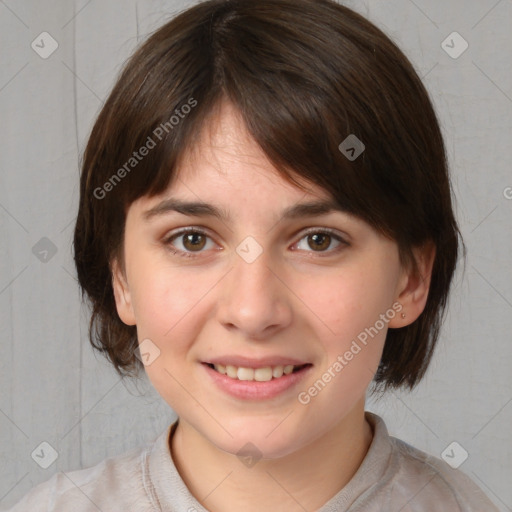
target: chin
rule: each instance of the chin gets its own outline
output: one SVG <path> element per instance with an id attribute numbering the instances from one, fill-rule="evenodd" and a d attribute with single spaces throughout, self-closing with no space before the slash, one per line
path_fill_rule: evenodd
<path id="1" fill-rule="evenodd" d="M 281 424 L 283 417 L 278 420 L 273 418 L 260 422 L 254 419 L 245 419 L 225 427 L 233 436 L 223 432 L 219 435 L 208 436 L 211 442 L 220 449 L 230 454 L 242 457 L 246 454 L 265 459 L 276 459 L 284 457 L 294 452 L 308 442 L 302 437 L 303 431 L 294 430 L 293 426 Z"/>

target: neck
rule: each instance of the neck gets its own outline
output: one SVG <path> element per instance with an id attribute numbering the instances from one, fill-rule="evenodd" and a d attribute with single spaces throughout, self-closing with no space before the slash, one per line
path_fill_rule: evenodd
<path id="1" fill-rule="evenodd" d="M 170 443 L 171 453 L 178 472 L 192 494 L 210 512 L 238 512 L 242 506 L 245 512 L 253 512 L 270 509 L 277 512 L 295 510 L 316 510 L 320 508 L 342 489 L 354 475 L 364 459 L 373 438 L 372 428 L 364 417 L 364 398 L 337 424 L 318 439 L 287 456 L 277 459 L 262 459 L 251 467 L 244 466 L 236 455 L 218 449 L 191 426 L 180 419 Z"/>

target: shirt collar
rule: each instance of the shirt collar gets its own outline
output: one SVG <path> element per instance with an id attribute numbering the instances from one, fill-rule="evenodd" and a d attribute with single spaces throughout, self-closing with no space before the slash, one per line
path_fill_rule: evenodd
<path id="1" fill-rule="evenodd" d="M 376 414 L 365 410 L 365 417 L 372 428 L 373 434 L 373 438 L 369 448 L 360 466 L 352 478 L 340 491 L 318 510 L 318 512 L 346 512 L 360 497 L 368 495 L 375 487 L 383 485 L 388 476 L 392 474 L 396 469 L 398 462 L 393 450 L 393 446 L 387 428 L 383 419 Z"/>
<path id="2" fill-rule="evenodd" d="M 195 509 L 199 512 L 208 512 L 191 493 L 185 484 L 175 465 L 170 452 L 170 440 L 180 420 L 176 419 L 155 441 L 144 463 L 144 485 L 155 505 L 165 512 L 170 512 L 174 510 L 182 510 Z M 367 453 L 360 466 L 350 481 L 317 512 L 345 512 L 361 496 L 366 493 L 374 486 L 382 484 L 381 479 L 394 462 L 392 445 L 385 422 L 380 416 L 365 410 L 365 416 L 373 431 L 373 438 Z"/>

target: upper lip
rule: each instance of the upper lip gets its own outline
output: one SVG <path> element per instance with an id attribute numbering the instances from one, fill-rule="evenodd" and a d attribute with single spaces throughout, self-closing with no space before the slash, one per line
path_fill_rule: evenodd
<path id="1" fill-rule="evenodd" d="M 237 367 L 256 368 L 270 367 L 291 365 L 298 366 L 308 364 L 306 361 L 302 361 L 291 357 L 281 356 L 270 356 L 258 358 L 252 358 L 243 356 L 231 355 L 227 355 L 225 356 L 218 356 L 204 361 L 205 363 L 214 364 L 228 365 Z"/>

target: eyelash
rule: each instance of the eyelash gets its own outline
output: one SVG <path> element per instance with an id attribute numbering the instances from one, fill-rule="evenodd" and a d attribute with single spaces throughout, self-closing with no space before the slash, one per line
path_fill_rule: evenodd
<path id="1" fill-rule="evenodd" d="M 322 234 L 329 235 L 341 244 L 338 248 L 328 251 L 318 251 L 318 254 L 325 252 L 330 254 L 339 252 L 343 247 L 349 245 L 337 232 L 328 228 L 312 228 L 305 232 L 299 240 L 299 242 L 310 234 Z M 164 246 L 169 246 L 173 240 L 179 238 L 180 235 L 191 234 L 200 234 L 211 239 L 210 235 L 205 231 L 199 228 L 187 228 L 171 234 L 163 240 Z M 197 253 L 191 252 L 187 252 L 175 249 L 171 252 L 179 257 L 192 258 L 197 258 L 202 251 L 198 251 Z M 314 253 L 317 251 L 305 251 Z"/>

